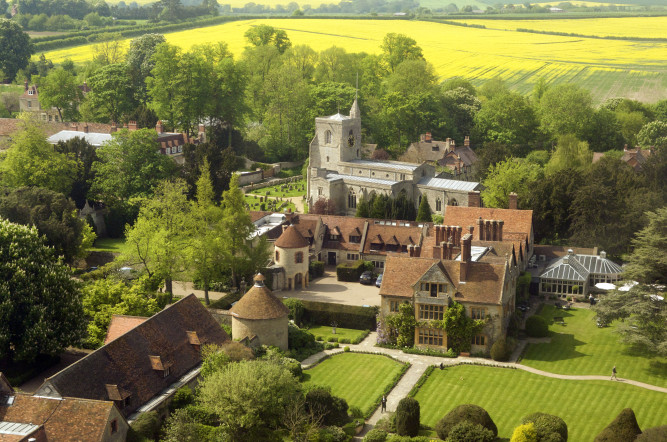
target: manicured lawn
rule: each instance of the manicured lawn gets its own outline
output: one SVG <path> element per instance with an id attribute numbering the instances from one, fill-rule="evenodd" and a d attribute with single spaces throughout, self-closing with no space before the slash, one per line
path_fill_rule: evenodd
<path id="1" fill-rule="evenodd" d="M 275 186 L 270 186 L 251 190 L 250 193 L 257 195 L 265 195 L 270 191 L 270 197 L 288 197 L 301 196 L 305 195 L 306 191 L 306 185 L 305 180 L 301 180 L 291 183 L 287 183 Z M 289 186 L 293 187 L 289 190 Z M 283 186 L 285 189 L 283 190 Z"/>
<path id="2" fill-rule="evenodd" d="M 488 412 L 498 427 L 499 437 L 509 438 L 522 417 L 533 412 L 543 412 L 558 415 L 567 422 L 570 441 L 591 441 L 624 407 L 632 408 L 642 429 L 667 424 L 667 394 L 644 389 L 620 382 L 563 380 L 545 377 L 519 370 L 463 365 L 434 371 L 415 396 L 421 407 L 421 422 L 432 427 L 456 405 L 471 403 L 481 406 Z"/>
<path id="3" fill-rule="evenodd" d="M 357 406 L 365 413 L 375 405 L 387 386 L 393 383 L 395 379 L 404 369 L 404 365 L 386 356 L 355 353 L 342 353 L 333 356 L 310 369 L 305 371 L 306 385 L 314 385 L 330 386 L 333 394 L 345 399 L 349 406 Z"/>
<path id="4" fill-rule="evenodd" d="M 88 249 L 91 251 L 112 252 L 117 253 L 121 252 L 122 248 L 125 243 L 125 238 L 103 238 L 96 240 L 92 248 Z"/>
<path id="5" fill-rule="evenodd" d="M 537 344 L 530 344 L 525 352 L 521 363 L 538 369 L 561 374 L 598 375 L 611 375 L 612 366 L 616 365 L 619 377 L 631 379 L 667 388 L 667 358 L 650 358 L 633 352 L 620 342 L 620 337 L 615 331 L 615 325 L 603 328 L 598 328 L 594 319 L 595 313 L 588 309 L 575 309 L 568 311 L 557 309 L 551 305 L 544 305 L 540 314 L 550 322 L 551 343 Z M 551 323 L 554 316 L 562 316 L 566 325 Z"/>
<path id="6" fill-rule="evenodd" d="M 367 334 L 367 332 L 360 330 L 336 327 L 336 334 L 332 334 L 332 326 L 314 326 L 307 330 L 316 337 L 322 337 L 324 342 L 328 342 L 328 339 L 332 337 L 338 338 L 339 343 L 341 339 L 347 339 L 351 341 Z"/>

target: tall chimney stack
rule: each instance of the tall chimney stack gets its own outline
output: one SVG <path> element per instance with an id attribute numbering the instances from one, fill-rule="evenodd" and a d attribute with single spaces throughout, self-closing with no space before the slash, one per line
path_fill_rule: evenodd
<path id="1" fill-rule="evenodd" d="M 515 193 L 513 192 L 509 194 L 509 209 L 514 210 L 518 210 L 518 195 Z"/>
<path id="2" fill-rule="evenodd" d="M 128 130 L 131 131 L 136 131 L 137 129 L 137 122 L 135 121 L 129 121 L 128 124 Z"/>
<path id="3" fill-rule="evenodd" d="M 468 207 L 481 207 L 481 199 L 480 192 L 478 191 L 471 191 L 469 192 L 468 193 Z"/>
<path id="4" fill-rule="evenodd" d="M 477 221 L 478 225 L 479 239 L 480 241 L 484 241 L 485 240 L 484 231 L 485 231 L 484 227 L 484 223 L 481 217 L 482 216 L 480 216 Z"/>
<path id="5" fill-rule="evenodd" d="M 116 122 L 111 121 L 110 133 L 114 133 L 117 132 L 117 127 Z"/>
<path id="6" fill-rule="evenodd" d="M 427 142 L 431 142 L 432 138 L 432 136 L 430 132 L 426 132 L 425 137 L 425 141 Z"/>
<path id="7" fill-rule="evenodd" d="M 164 132 L 163 125 L 161 121 L 162 120 L 158 120 L 156 124 L 156 130 L 157 134 L 161 134 Z"/>
<path id="8" fill-rule="evenodd" d="M 87 123 L 84 123 L 83 128 L 83 132 L 85 133 L 89 133 L 89 128 Z"/>
<path id="9" fill-rule="evenodd" d="M 503 229 L 504 221 L 502 220 L 498 220 L 498 241 L 503 241 Z"/>
<path id="10" fill-rule="evenodd" d="M 465 147 L 469 147 L 470 145 L 470 138 L 469 136 L 465 136 L 464 141 L 464 145 Z"/>
<path id="11" fill-rule="evenodd" d="M 461 253 L 460 274 L 459 278 L 461 282 L 465 282 L 467 279 L 467 274 L 471 259 L 471 245 L 472 237 L 470 234 L 466 234 L 462 239 Z"/>

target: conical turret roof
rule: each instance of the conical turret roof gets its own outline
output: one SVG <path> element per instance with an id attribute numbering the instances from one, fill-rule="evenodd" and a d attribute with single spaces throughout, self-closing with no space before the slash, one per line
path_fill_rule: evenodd
<path id="1" fill-rule="evenodd" d="M 309 247 L 309 243 L 293 225 L 291 225 L 280 236 L 275 243 L 275 247 L 286 248 L 305 248 Z"/>
<path id="2" fill-rule="evenodd" d="M 360 118 L 360 110 L 356 96 L 355 97 L 354 101 L 350 110 L 350 118 Z"/>
<path id="3" fill-rule="evenodd" d="M 264 276 L 258 273 L 254 279 L 255 283 L 239 301 L 234 305 L 230 311 L 233 317 L 244 319 L 258 320 L 267 319 L 275 319 L 285 317 L 289 315 L 289 309 L 276 297 L 272 293 L 264 284 Z"/>

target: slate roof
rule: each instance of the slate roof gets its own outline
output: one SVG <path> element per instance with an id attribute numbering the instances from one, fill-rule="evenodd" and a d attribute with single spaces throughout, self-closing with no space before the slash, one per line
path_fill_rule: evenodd
<path id="1" fill-rule="evenodd" d="M 47 141 L 52 144 L 56 144 L 59 142 L 66 142 L 77 137 L 85 140 L 94 147 L 99 147 L 108 142 L 112 139 L 112 135 L 108 133 L 87 132 L 70 130 L 63 130 L 47 138 Z"/>
<path id="2" fill-rule="evenodd" d="M 43 426 L 48 441 L 100 441 L 104 438 L 114 405 L 112 401 L 102 401 L 73 398 L 57 399 L 33 396 L 25 394 L 16 394 L 12 406 L 0 406 L 0 441 L 13 440 L 9 438 L 3 438 L 3 423 L 10 422 L 34 427 L 32 431 L 39 426 Z"/>
<path id="3" fill-rule="evenodd" d="M 275 244 L 276 247 L 285 248 L 304 248 L 309 247 L 309 241 L 304 238 L 299 231 L 295 226 L 291 225 L 284 231 L 276 241 Z"/>
<path id="4" fill-rule="evenodd" d="M 231 316 L 243 319 L 258 320 L 276 319 L 288 316 L 289 310 L 279 299 L 275 297 L 267 287 L 263 283 L 263 276 L 259 275 L 255 277 L 255 283 L 248 291 L 230 310 Z"/>
<path id="5" fill-rule="evenodd" d="M 445 157 L 439 160 L 438 163 L 440 165 L 447 166 L 451 165 L 452 166 L 457 165 L 459 160 L 466 166 L 472 166 L 477 160 L 476 154 L 474 152 L 469 146 L 463 146 L 459 147 L 457 146 L 454 152 L 448 152 Z"/>
<path id="6" fill-rule="evenodd" d="M 124 334 L 133 328 L 147 320 L 148 318 L 144 317 L 121 315 L 113 315 L 105 338 L 104 345 Z"/>
<path id="7" fill-rule="evenodd" d="M 56 122 L 47 122 L 41 121 L 40 124 L 47 137 L 64 130 L 72 130 L 72 123 Z M 11 118 L 0 118 L 0 138 L 4 136 L 8 136 L 17 131 L 19 127 L 20 120 Z M 101 123 L 76 123 L 81 127 L 88 124 L 89 132 L 104 133 L 110 133 L 111 127 L 110 125 Z"/>
<path id="8" fill-rule="evenodd" d="M 392 186 L 398 183 L 398 181 L 391 180 L 366 177 L 360 176 L 348 175 L 344 175 L 332 173 L 328 173 L 326 176 L 327 181 L 334 182 L 332 181 L 342 180 L 350 182 L 356 182 Z"/>
<path id="9" fill-rule="evenodd" d="M 454 284 L 456 291 L 455 301 L 483 304 L 500 304 L 502 300 L 502 293 L 505 280 L 506 266 L 504 262 L 499 263 L 479 262 L 469 262 L 465 284 L 460 282 L 460 274 L 461 262 L 448 260 L 442 260 L 431 258 L 411 257 L 389 254 L 386 259 L 383 279 L 379 294 L 383 296 L 394 296 L 412 298 L 413 294 L 413 286 L 434 263 L 438 264 L 450 281 Z"/>
<path id="10" fill-rule="evenodd" d="M 474 226 L 474 240 L 479 240 L 479 231 L 477 221 L 480 217 L 484 220 L 504 220 L 503 235 L 503 239 L 524 240 L 529 238 L 532 231 L 532 210 L 519 210 L 495 208 L 454 206 L 447 206 L 445 211 L 443 225 L 451 225 L 460 226 L 465 230 L 470 226 Z M 513 237 L 512 234 L 519 234 L 518 237 Z"/>
<path id="11" fill-rule="evenodd" d="M 189 343 L 187 331 L 195 331 L 202 344 L 221 344 L 229 340 L 228 336 L 193 293 L 168 307 L 109 343 L 45 380 L 38 390 L 36 394 L 46 396 L 65 396 L 101 400 L 109 400 L 109 392 L 106 386 L 116 386 L 119 391 L 127 391 L 130 396 L 130 402 L 121 411 L 127 416 L 171 384 L 201 363 L 201 355 L 199 349 Z M 171 364 L 170 375 L 166 377 L 152 368 L 150 356 L 160 356 L 165 363 Z"/>
<path id="12" fill-rule="evenodd" d="M 468 191 L 479 190 L 481 187 L 480 183 L 476 182 L 472 182 L 466 181 L 445 179 L 441 178 L 429 177 L 423 177 L 418 183 L 419 186 L 429 187 L 441 189 L 452 190 L 459 190 Z M 450 209 L 448 208 L 446 211 Z"/>
<path id="13" fill-rule="evenodd" d="M 362 159 L 354 159 L 346 162 L 356 165 L 372 168 L 380 168 L 400 170 L 407 171 L 412 171 L 416 170 L 420 166 L 413 164 L 408 163 L 393 161 L 381 161 Z"/>

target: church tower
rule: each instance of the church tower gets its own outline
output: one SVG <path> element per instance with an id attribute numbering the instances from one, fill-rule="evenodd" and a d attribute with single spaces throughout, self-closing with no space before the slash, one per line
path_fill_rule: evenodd
<path id="1" fill-rule="evenodd" d="M 348 117 L 339 113 L 326 117 L 316 117 L 316 133 L 310 145 L 310 160 L 309 167 L 328 170 L 334 172 L 339 171 L 339 163 L 361 158 L 361 116 L 356 96 Z"/>

